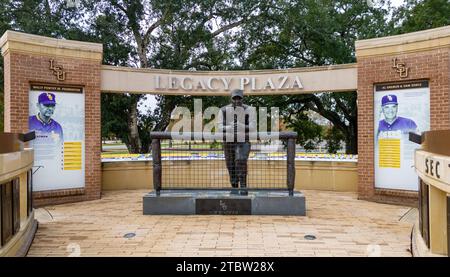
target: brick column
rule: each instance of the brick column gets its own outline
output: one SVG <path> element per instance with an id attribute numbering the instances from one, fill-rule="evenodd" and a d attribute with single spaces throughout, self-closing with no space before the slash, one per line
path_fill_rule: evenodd
<path id="1" fill-rule="evenodd" d="M 374 84 L 379 83 L 419 80 L 425 79 L 429 80 L 430 90 L 430 126 L 432 130 L 450 129 L 450 26 L 390 37 L 356 41 L 356 50 L 358 69 L 358 170 L 359 174 L 358 189 L 359 198 L 382 202 L 412 205 L 417 202 L 417 192 L 413 191 L 381 189 L 375 189 L 374 162 Z M 409 70 L 408 77 L 402 78 L 392 66 L 392 58 L 397 58 L 400 62 L 405 63 Z"/>
<path id="2" fill-rule="evenodd" d="M 28 98 L 31 83 L 54 85 L 71 85 L 83 87 L 85 96 L 85 187 L 81 189 L 70 189 L 39 192 L 33 193 L 35 206 L 96 199 L 100 198 L 101 192 L 101 132 L 100 87 L 102 52 L 102 45 L 98 44 L 75 41 L 56 39 L 16 32 L 8 31 L 0 38 L 0 45 L 4 59 L 5 92 L 4 97 L 5 108 L 4 117 L 5 132 L 27 132 L 28 128 L 29 103 Z M 58 81 L 57 77 L 49 67 L 50 58 L 54 60 L 57 65 L 62 66 L 66 72 L 66 77 L 64 81 Z"/>

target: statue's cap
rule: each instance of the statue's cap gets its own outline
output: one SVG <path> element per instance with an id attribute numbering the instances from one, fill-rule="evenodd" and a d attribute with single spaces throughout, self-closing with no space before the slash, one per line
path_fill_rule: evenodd
<path id="1" fill-rule="evenodd" d="M 232 99 L 237 96 L 241 98 L 242 99 L 244 95 L 244 94 L 243 90 L 240 89 L 236 89 L 231 92 L 231 97 Z"/>

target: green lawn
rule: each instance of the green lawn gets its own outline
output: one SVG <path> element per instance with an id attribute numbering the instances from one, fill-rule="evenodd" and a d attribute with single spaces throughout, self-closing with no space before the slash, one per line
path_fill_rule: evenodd
<path id="1" fill-rule="evenodd" d="M 102 143 L 102 146 L 125 146 L 125 144 L 123 143 Z"/>
<path id="2" fill-rule="evenodd" d="M 109 154 L 128 154 L 130 153 L 126 150 L 112 150 L 110 151 L 102 151 L 102 153 Z"/>

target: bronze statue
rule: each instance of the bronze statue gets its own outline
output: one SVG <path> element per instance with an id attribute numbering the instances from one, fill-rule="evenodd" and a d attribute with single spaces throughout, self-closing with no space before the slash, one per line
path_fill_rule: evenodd
<path id="1" fill-rule="evenodd" d="M 234 194 L 247 195 L 247 162 L 251 146 L 249 138 L 249 131 L 254 130 L 256 118 L 251 116 L 254 111 L 253 107 L 243 104 L 243 91 L 238 89 L 231 92 L 231 104 L 228 105 L 221 108 L 220 116 L 222 117 L 219 121 L 219 125 L 225 135 L 223 145 L 226 164 L 230 178 L 230 182 L 233 189 L 232 192 Z"/>

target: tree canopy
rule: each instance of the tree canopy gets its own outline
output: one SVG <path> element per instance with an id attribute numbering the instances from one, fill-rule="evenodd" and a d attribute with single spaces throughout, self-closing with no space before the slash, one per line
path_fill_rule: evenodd
<path id="1" fill-rule="evenodd" d="M 355 61 L 354 44 L 356 40 L 433 28 L 450 24 L 450 3 L 446 0 L 409 1 L 397 8 L 392 8 L 387 1 L 377 1 L 377 6 L 369 7 L 366 1 L 354 0 L 179 0 L 172 1 L 158 0 L 79 0 L 74 7 L 64 0 L 2 0 L 0 4 L 0 34 L 9 29 L 41 35 L 102 43 L 104 47 L 104 64 L 135 67 L 192 70 L 228 70 L 271 69 L 350 63 Z M 357 153 L 357 101 L 355 92 L 341 93 L 321 93 L 305 95 L 289 95 L 265 97 L 251 97 L 248 101 L 254 105 L 277 106 L 286 125 L 299 133 L 299 143 L 313 149 L 318 142 L 326 140 L 330 152 L 337 151 L 341 141 L 345 141 L 347 153 Z M 193 96 L 157 96 L 158 107 L 152 112 L 141 112 L 138 106 L 143 96 L 134 94 L 102 94 L 102 136 L 114 136 L 123 140 L 131 153 L 144 153 L 149 151 L 149 139 L 148 134 L 150 130 L 163 130 L 169 125 L 171 111 L 178 105 L 190 106 L 193 102 Z M 310 118 L 311 111 L 319 114 L 330 122 L 330 127 L 325 129 Z M 221 106 L 225 100 L 220 97 L 205 97 L 204 106 L 215 104 Z M 0 63 L 1 94 L 3 94 L 3 59 Z M 4 111 L 1 104 L 0 114 Z"/>

